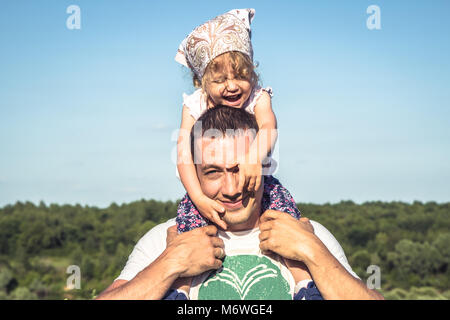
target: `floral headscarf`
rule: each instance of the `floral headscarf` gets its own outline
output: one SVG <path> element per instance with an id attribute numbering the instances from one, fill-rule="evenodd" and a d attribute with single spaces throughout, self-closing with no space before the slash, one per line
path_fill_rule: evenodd
<path id="1" fill-rule="evenodd" d="M 175 60 L 189 68 L 201 79 L 209 62 L 221 54 L 231 51 L 238 51 L 248 55 L 253 61 L 253 51 L 251 41 L 251 32 L 250 25 L 255 13 L 255 9 L 234 9 L 211 20 L 197 27 L 183 40 L 178 49 Z"/>

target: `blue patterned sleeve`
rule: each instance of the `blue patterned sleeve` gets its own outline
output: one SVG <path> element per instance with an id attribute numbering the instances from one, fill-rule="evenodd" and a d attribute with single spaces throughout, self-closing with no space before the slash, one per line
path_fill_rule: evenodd
<path id="1" fill-rule="evenodd" d="M 165 295 L 162 300 L 188 300 L 187 296 L 182 292 L 175 289 L 169 289 Z"/>
<path id="2" fill-rule="evenodd" d="M 307 286 L 306 288 L 301 288 L 298 293 L 294 296 L 294 300 L 324 300 L 320 292 L 314 282 L 315 281 L 310 281 Z"/>

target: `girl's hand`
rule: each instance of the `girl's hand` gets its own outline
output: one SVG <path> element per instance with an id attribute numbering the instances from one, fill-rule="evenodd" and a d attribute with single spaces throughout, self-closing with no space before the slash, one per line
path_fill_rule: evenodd
<path id="1" fill-rule="evenodd" d="M 210 198 L 203 194 L 196 199 L 192 199 L 195 205 L 199 211 L 202 215 L 204 217 L 208 219 L 215 224 L 225 230 L 227 229 L 227 224 L 220 218 L 220 214 L 222 214 L 226 211 L 224 207 L 216 201 Z"/>
<path id="2" fill-rule="evenodd" d="M 247 186 L 247 189 L 250 193 L 255 191 L 261 186 L 262 165 L 259 161 L 249 161 L 248 156 L 238 159 L 239 171 L 239 183 L 238 188 L 239 192 L 243 191 L 244 186 Z M 257 162 L 253 164 L 252 162 Z"/>

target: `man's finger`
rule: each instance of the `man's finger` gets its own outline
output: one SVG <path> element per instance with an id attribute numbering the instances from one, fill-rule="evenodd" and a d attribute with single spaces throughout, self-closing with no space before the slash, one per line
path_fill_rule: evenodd
<path id="1" fill-rule="evenodd" d="M 219 248 L 214 248 L 214 254 L 217 259 L 223 259 L 225 256 L 225 252 L 223 248 L 217 247 Z"/>
<path id="2" fill-rule="evenodd" d="M 175 225 L 170 227 L 167 230 L 166 244 L 169 244 L 178 234 L 177 230 L 177 226 Z"/>
<path id="3" fill-rule="evenodd" d="M 167 229 L 167 235 L 171 234 L 175 234 L 173 233 L 177 234 L 177 226 L 175 225 L 172 226 Z"/>
<path id="4" fill-rule="evenodd" d="M 314 233 L 314 228 L 309 219 L 305 217 L 303 217 L 299 219 L 300 222 L 305 224 L 306 226 L 310 231 Z"/>
<path id="5" fill-rule="evenodd" d="M 271 251 L 269 245 L 269 241 L 265 240 L 263 241 L 261 241 L 259 245 L 261 251 L 266 253 L 270 251 Z"/>
<path id="6" fill-rule="evenodd" d="M 266 210 L 261 217 L 260 220 L 262 222 L 279 218 L 282 215 L 286 215 L 286 213 L 281 212 L 273 210 Z"/>
<path id="7" fill-rule="evenodd" d="M 213 237 L 212 240 L 212 244 L 214 247 L 223 248 L 224 248 L 224 244 L 223 240 L 217 237 Z"/>
<path id="8" fill-rule="evenodd" d="M 214 236 L 216 235 L 218 230 L 217 231 L 217 227 L 212 225 L 208 225 L 208 226 L 203 227 L 206 234 L 210 236 Z"/>
<path id="9" fill-rule="evenodd" d="M 269 230 L 265 230 L 265 231 L 260 232 L 259 237 L 260 242 L 263 241 L 267 240 L 269 238 L 270 234 Z"/>
<path id="10" fill-rule="evenodd" d="M 265 221 L 261 221 L 259 225 L 259 228 L 261 233 L 265 231 L 271 230 L 273 226 L 273 220 L 267 220 Z"/>
<path id="11" fill-rule="evenodd" d="M 213 267 L 213 269 L 219 269 L 222 265 L 223 261 L 222 263 L 222 260 L 218 259 L 215 259 Z"/>

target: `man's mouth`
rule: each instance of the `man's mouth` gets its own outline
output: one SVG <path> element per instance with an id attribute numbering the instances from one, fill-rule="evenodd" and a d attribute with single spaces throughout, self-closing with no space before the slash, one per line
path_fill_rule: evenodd
<path id="1" fill-rule="evenodd" d="M 227 200 L 219 200 L 223 205 L 227 211 L 234 211 L 239 209 L 245 206 L 247 206 L 249 199 L 249 197 L 253 197 L 253 195 L 251 194 L 247 194 L 243 196 L 238 200 L 231 201 Z"/>
<path id="2" fill-rule="evenodd" d="M 221 201 L 223 205 L 227 211 L 232 211 L 238 209 L 242 207 L 242 199 L 241 199 L 237 201 Z"/>

